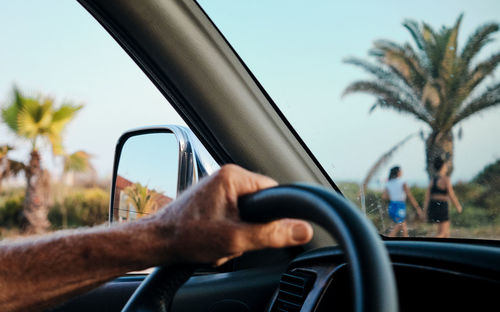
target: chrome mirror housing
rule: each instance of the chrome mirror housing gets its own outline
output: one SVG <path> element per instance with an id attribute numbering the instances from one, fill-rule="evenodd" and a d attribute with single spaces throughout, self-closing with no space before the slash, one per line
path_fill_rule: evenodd
<path id="1" fill-rule="evenodd" d="M 174 199 L 182 192 L 205 176 L 209 175 L 217 170 L 219 166 L 188 127 L 173 125 L 165 125 L 140 128 L 127 131 L 119 138 L 115 151 L 109 213 L 109 222 L 118 222 L 131 221 L 154 212 Z"/>

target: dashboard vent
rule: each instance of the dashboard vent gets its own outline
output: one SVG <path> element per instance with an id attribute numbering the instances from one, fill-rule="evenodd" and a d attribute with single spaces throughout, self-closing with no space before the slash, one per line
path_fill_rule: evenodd
<path id="1" fill-rule="evenodd" d="M 314 282 L 315 276 L 314 274 L 306 271 L 296 270 L 294 271 L 285 273 L 281 276 L 278 295 L 272 310 L 274 312 L 299 312 Z"/>

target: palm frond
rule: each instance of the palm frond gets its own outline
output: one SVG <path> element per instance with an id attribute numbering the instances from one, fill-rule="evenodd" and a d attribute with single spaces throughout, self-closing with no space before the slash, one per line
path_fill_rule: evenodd
<path id="1" fill-rule="evenodd" d="M 62 142 L 62 138 L 61 133 L 49 132 L 45 134 L 45 136 L 48 140 L 50 143 L 50 147 L 51 145 L 53 155 L 64 155 L 65 151 Z"/>
<path id="2" fill-rule="evenodd" d="M 357 81 L 348 86 L 343 93 L 344 96 L 355 92 L 362 92 L 374 95 L 378 97 L 376 106 L 393 109 L 399 112 L 403 112 L 408 113 L 427 123 L 431 123 L 432 121 L 427 113 L 422 108 L 419 103 L 414 103 L 411 98 L 405 98 L 401 95 L 405 94 L 400 90 L 382 82 L 372 81 Z"/>
<path id="3" fill-rule="evenodd" d="M 22 107 L 18 113 L 17 120 L 18 134 L 27 138 L 32 139 L 46 132 L 49 126 L 51 121 L 52 109 L 51 103 L 45 103 L 41 104 L 37 99 L 31 98 L 25 98 L 23 102 Z"/>
<path id="4" fill-rule="evenodd" d="M 378 40 L 374 42 L 374 47 L 369 52 L 369 54 L 376 57 L 379 62 L 386 65 L 391 68 L 393 72 L 399 76 L 413 89 L 416 94 L 420 94 L 425 80 L 426 72 L 425 68 L 422 66 L 420 58 L 409 44 L 402 46 L 388 40 Z"/>
<path id="5" fill-rule="evenodd" d="M 419 24 L 415 20 L 411 20 L 407 19 L 403 22 L 403 26 L 409 31 L 415 42 L 417 46 L 420 50 L 423 50 L 425 46 L 425 41 L 421 31 L 420 28 Z"/>
<path id="6" fill-rule="evenodd" d="M 496 84 L 490 87 L 478 97 L 472 100 L 467 104 L 459 111 L 454 119 L 453 124 L 454 125 L 475 114 L 486 109 L 496 106 L 500 104 L 500 83 L 496 83 Z"/>
<path id="7" fill-rule="evenodd" d="M 477 86 L 487 77 L 491 75 L 500 63 L 500 52 L 496 52 L 498 53 L 494 54 L 487 59 L 483 61 L 478 64 L 473 68 L 468 76 L 468 80 L 466 84 L 469 90 L 473 90 Z"/>
<path id="8" fill-rule="evenodd" d="M 441 63 L 441 75 L 445 80 L 449 80 L 454 78 L 454 72 L 456 64 L 457 44 L 458 33 L 463 15 L 462 13 L 457 20 L 455 26 L 448 32 L 446 37 L 447 41 L 445 45 L 443 59 Z"/>
<path id="9" fill-rule="evenodd" d="M 344 63 L 354 65 L 359 67 L 363 69 L 372 74 L 381 81 L 401 90 L 407 97 L 412 98 L 413 101 L 418 102 L 418 97 L 415 93 L 414 86 L 408 81 L 394 68 L 390 66 L 384 65 L 373 64 L 369 62 L 362 60 L 358 58 L 351 57 L 344 60 Z"/>
<path id="10" fill-rule="evenodd" d="M 1 145 L 0 148 L 0 161 L 3 157 L 7 156 L 8 152 L 14 149 L 12 146 L 8 145 Z"/>
<path id="11" fill-rule="evenodd" d="M 61 105 L 59 109 L 53 112 L 50 128 L 50 132 L 58 133 L 62 132 L 67 123 L 73 119 L 78 111 L 84 106 L 80 105 L 74 105 L 68 103 Z"/>
<path id="12" fill-rule="evenodd" d="M 26 168 L 25 164 L 16 160 L 8 159 L 8 166 L 10 174 L 10 175 L 15 176 L 24 171 Z"/>
<path id="13" fill-rule="evenodd" d="M 432 43 L 430 44 L 435 44 L 436 39 L 438 36 L 430 25 L 424 22 L 422 24 L 422 36 L 427 44 Z"/>
<path id="14" fill-rule="evenodd" d="M 477 28 L 474 33 L 470 35 L 460 54 L 462 60 L 467 66 L 471 61 L 478 53 L 482 48 L 492 41 L 491 35 L 499 30 L 500 28 L 498 23 L 487 23 Z"/>
<path id="15" fill-rule="evenodd" d="M 21 110 L 24 99 L 19 89 L 14 85 L 13 92 L 13 98 L 10 104 L 6 107 L 2 108 L 2 119 L 13 132 L 17 133 L 18 129 L 17 117 L 20 110 Z"/>

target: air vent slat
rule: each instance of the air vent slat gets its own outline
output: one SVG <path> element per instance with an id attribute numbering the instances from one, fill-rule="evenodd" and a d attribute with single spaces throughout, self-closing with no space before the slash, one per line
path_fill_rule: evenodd
<path id="1" fill-rule="evenodd" d="M 284 295 L 287 296 L 295 297 L 299 299 L 299 300 L 303 298 L 303 294 L 299 294 L 283 290 L 280 290 L 279 292 Z"/>
<path id="2" fill-rule="evenodd" d="M 295 270 L 284 273 L 281 277 L 277 299 L 274 304 L 272 311 L 293 312 L 299 312 L 314 282 L 315 276 L 313 273 L 307 271 Z"/>

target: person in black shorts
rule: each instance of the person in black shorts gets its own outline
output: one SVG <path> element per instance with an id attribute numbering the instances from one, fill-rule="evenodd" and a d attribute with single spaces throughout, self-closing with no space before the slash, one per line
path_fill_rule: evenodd
<path id="1" fill-rule="evenodd" d="M 448 164 L 440 158 L 436 158 L 433 164 L 437 174 L 431 181 L 427 190 L 424 205 L 424 212 L 429 223 L 437 223 L 439 228 L 436 237 L 450 237 L 450 223 L 448 205 L 450 199 L 457 209 L 458 213 L 462 213 L 462 207 L 457 198 L 452 187 L 450 179 L 447 175 L 448 169 Z"/>

